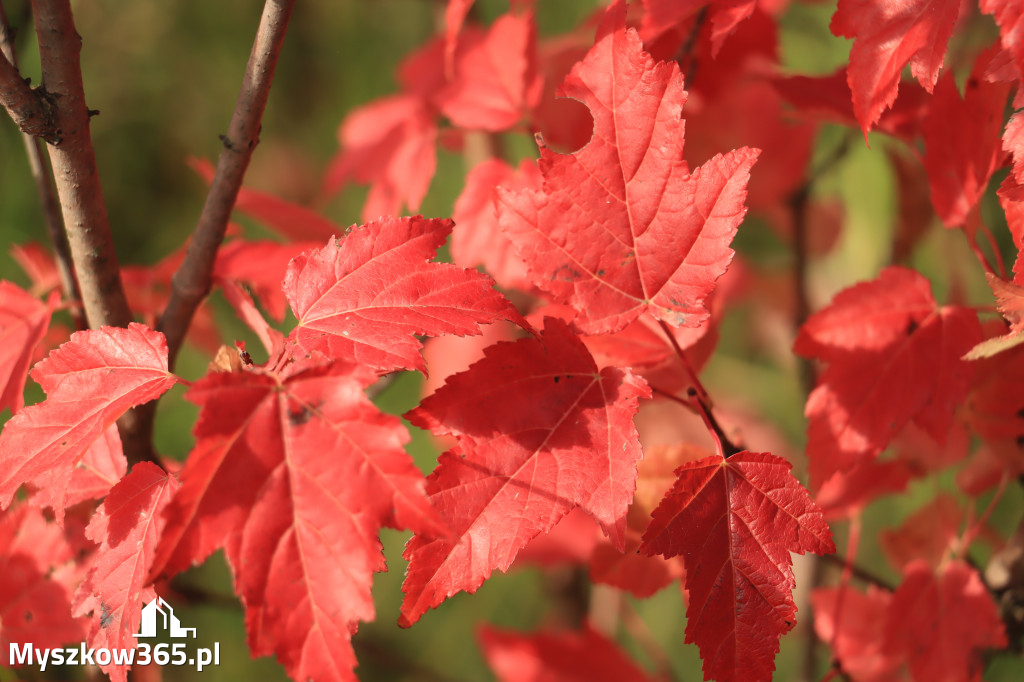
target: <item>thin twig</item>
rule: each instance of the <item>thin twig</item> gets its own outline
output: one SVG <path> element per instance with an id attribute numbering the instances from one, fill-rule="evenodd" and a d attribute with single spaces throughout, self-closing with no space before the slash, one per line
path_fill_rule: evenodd
<path id="1" fill-rule="evenodd" d="M 58 273 L 65 296 L 72 304 L 68 307 L 77 330 L 88 328 L 81 305 L 81 298 L 74 272 L 72 259 L 59 204 L 54 189 L 50 167 L 48 161 L 44 155 L 39 141 L 34 135 L 22 132 L 31 171 L 40 200 L 48 232 L 55 255 Z M 17 61 L 14 32 L 10 26 L 3 3 L 0 1 L 0 52 L 17 69 Z"/>
<path id="2" fill-rule="evenodd" d="M 635 607 L 629 599 L 623 599 L 621 607 L 621 619 L 628 633 L 644 652 L 654 665 L 656 677 L 663 680 L 673 680 L 675 677 L 671 659 L 665 650 L 655 638 L 647 624 L 637 611 Z"/>
<path id="3" fill-rule="evenodd" d="M 260 124 L 295 0 L 266 0 L 264 8 L 241 88 L 227 133 L 222 139 L 223 146 L 205 204 L 188 247 L 184 261 L 173 276 L 169 302 L 161 317 L 158 327 L 167 337 L 170 362 L 172 368 L 195 311 L 211 290 L 214 262 L 254 149 L 259 141 Z"/>
<path id="4" fill-rule="evenodd" d="M 0 57 L 0 103 L 7 111 L 11 118 L 23 133 L 52 140 L 57 138 L 52 106 L 47 98 L 41 93 L 32 89 L 27 81 L 19 73 L 15 60 L 5 51 Z"/>
<path id="5" fill-rule="evenodd" d="M 821 556 L 822 560 L 844 568 L 849 567 L 850 575 L 864 583 L 871 584 L 893 592 L 897 588 L 891 582 L 864 568 L 852 563 L 847 564 L 846 558 L 834 554 Z"/>

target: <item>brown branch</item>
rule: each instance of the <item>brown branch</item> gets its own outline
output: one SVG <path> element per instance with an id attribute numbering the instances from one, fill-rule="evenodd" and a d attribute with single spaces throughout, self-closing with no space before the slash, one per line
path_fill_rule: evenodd
<path id="1" fill-rule="evenodd" d="M 43 93 L 32 89 L 27 81 L 20 74 L 14 60 L 6 50 L 0 57 L 0 102 L 23 133 L 51 140 L 56 139 L 56 127 L 50 102 Z"/>
<path id="2" fill-rule="evenodd" d="M 37 138 L 33 135 L 23 132 L 23 137 L 30 168 L 40 201 L 51 242 L 55 253 L 58 273 L 66 297 L 73 302 L 70 311 L 76 328 L 80 330 L 87 327 L 81 305 L 81 298 L 74 272 L 72 259 L 59 204 L 54 189 L 50 167 Z M 0 53 L 17 69 L 17 61 L 14 32 L 10 26 L 3 3 L 0 1 Z"/>
<path id="3" fill-rule="evenodd" d="M 259 140 L 260 122 L 267 102 L 274 73 L 295 0 L 267 0 L 265 5 L 227 135 L 220 137 L 223 143 L 214 178 L 182 264 L 173 276 L 169 302 L 161 317 L 158 327 L 167 337 L 172 368 L 195 311 L 211 289 L 214 262 L 253 151 Z"/>
<path id="4" fill-rule="evenodd" d="M 60 141 L 48 147 L 69 244 L 79 282 L 84 310 L 90 326 L 127 326 L 132 317 L 122 285 L 89 129 L 90 114 L 85 101 L 80 64 L 81 39 L 75 30 L 69 0 L 32 0 L 41 60 L 43 87 L 58 105 L 53 112 Z"/>
<path id="5" fill-rule="evenodd" d="M 126 327 L 133 318 L 122 283 L 89 128 L 91 112 L 86 105 L 80 63 L 82 41 L 75 28 L 69 0 L 32 0 L 42 73 L 42 88 L 56 105 L 53 110 L 57 139 L 47 146 L 86 320 L 92 329 L 105 325 Z M 151 441 L 152 419 L 143 419 L 136 410 L 122 416 L 118 424 L 125 455 L 131 463 L 154 459 Z"/>

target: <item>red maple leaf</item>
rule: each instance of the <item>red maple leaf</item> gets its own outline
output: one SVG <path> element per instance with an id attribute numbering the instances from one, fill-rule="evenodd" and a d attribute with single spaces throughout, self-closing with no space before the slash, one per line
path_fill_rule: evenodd
<path id="1" fill-rule="evenodd" d="M 96 330 L 76 332 L 70 340 L 33 368 L 32 376 L 48 395 L 45 401 L 22 410 L 7 423 L 0 437 L 0 508 L 6 508 L 21 485 L 44 475 L 53 476 L 48 481 L 63 491 L 67 486 L 75 466 L 90 446 L 128 409 L 156 398 L 176 383 L 177 378 L 168 371 L 167 346 L 163 335 L 133 322 L 128 328 L 102 327 Z M 63 507 L 62 503 L 57 506 L 58 515 Z"/>
<path id="2" fill-rule="evenodd" d="M 623 653 L 615 643 L 586 624 L 580 632 L 548 632 L 525 634 L 485 626 L 478 630 L 477 636 L 489 665 L 501 682 L 642 682 L 654 679 Z"/>
<path id="3" fill-rule="evenodd" d="M 913 561 L 923 561 L 934 568 L 940 566 L 950 553 L 958 548 L 965 515 L 955 497 L 947 493 L 939 493 L 934 499 L 907 518 L 899 528 L 880 531 L 879 542 L 891 564 L 901 570 Z"/>
<path id="4" fill-rule="evenodd" d="M 639 551 L 669 557 L 683 555 L 689 599 L 687 610 L 686 642 L 695 642 L 701 651 L 705 680 L 771 680 L 779 638 L 795 626 L 796 607 L 791 596 L 795 585 L 790 552 L 827 554 L 835 551 L 832 535 L 822 515 L 805 490 L 791 474 L 791 464 L 770 454 L 744 451 L 725 458 L 718 454 L 679 467 L 677 481 L 653 514 Z"/>
<path id="5" fill-rule="evenodd" d="M 909 63 L 912 75 L 930 93 L 936 82 L 961 4 L 959 0 L 840 0 L 830 26 L 832 34 L 854 39 L 847 76 L 857 120 L 866 136 L 881 115 L 896 99 L 902 69 Z"/>
<path id="6" fill-rule="evenodd" d="M 406 547 L 405 556 L 409 560 L 400 623 L 405 627 L 458 591 L 474 592 L 495 569 L 506 571 L 520 549 L 541 532 L 547 532 L 574 507 L 581 506 L 593 516 L 620 550 L 624 545 L 627 506 L 632 502 L 641 450 L 632 420 L 640 397 L 650 396 L 645 384 L 627 370 L 609 368 L 599 371 L 584 345 L 565 323 L 549 317 L 539 339 L 532 337 L 493 345 L 468 371 L 450 377 L 447 383 L 405 416 L 413 423 L 440 435 L 456 436 L 459 446 L 441 456 L 437 469 L 426 479 L 432 503 L 452 530 L 452 537 L 427 538 L 416 534 Z"/>
<path id="7" fill-rule="evenodd" d="M 500 159 L 489 159 L 477 165 L 467 174 L 464 187 L 454 206 L 452 217 L 455 222 L 450 247 L 453 262 L 466 268 L 482 265 L 501 287 L 529 291 L 532 287 L 525 264 L 515 251 L 507 236 L 501 231 L 496 214 L 495 197 L 496 188 L 500 186 L 515 190 L 540 189 L 542 179 L 536 163 L 525 159 L 516 170 Z"/>
<path id="8" fill-rule="evenodd" d="M 363 208 L 362 216 L 365 221 L 399 213 L 403 204 L 413 211 L 418 210 L 436 169 L 436 142 L 438 133 L 433 106 L 417 94 L 398 94 L 373 101 L 352 111 L 342 123 L 338 135 L 342 148 L 332 160 L 325 174 L 322 192 L 331 196 L 350 180 L 372 185 Z"/>
<path id="9" fill-rule="evenodd" d="M 529 268 L 535 285 L 549 292 L 557 302 L 570 304 L 579 314 L 577 322 L 586 333 L 618 331 L 645 311 L 675 326 L 699 326 L 709 315 L 703 303 L 734 256 L 729 244 L 745 214 L 745 187 L 758 151 L 745 148 L 716 156 L 692 173 L 684 160 L 682 108 L 686 95 L 676 63 L 657 63 L 643 51 L 637 32 L 623 28 L 625 8 L 617 3 L 607 14 L 594 47 L 565 80 L 558 94 L 586 103 L 594 119 L 594 138 L 581 150 L 566 156 L 541 146 L 540 169 L 544 177 L 544 191 L 499 191 L 499 220 Z"/>
<path id="10" fill-rule="evenodd" d="M 218 248 L 213 277 L 220 282 L 230 281 L 244 283 L 272 317 L 279 322 L 283 320 L 288 305 L 281 286 L 290 261 L 295 257 L 319 244 L 305 243 L 282 244 L 268 241 L 234 240 Z M 339 229 L 333 234 L 342 234 L 345 230 Z"/>
<path id="11" fill-rule="evenodd" d="M 944 443 L 955 407 L 964 401 L 972 367 L 960 358 L 982 338 L 976 313 L 969 309 L 950 306 L 939 308 L 933 299 L 928 281 L 916 271 L 898 267 L 884 269 L 877 279 L 848 288 L 837 295 L 829 306 L 816 313 L 803 325 L 793 348 L 798 354 L 826 361 L 829 365 L 808 400 L 805 411 L 809 420 L 807 449 L 813 490 L 818 490 L 831 474 L 851 468 L 860 460 L 878 455 L 911 418 L 939 443 Z"/>
<path id="12" fill-rule="evenodd" d="M 824 642 L 828 642 L 834 655 L 842 667 L 842 671 L 858 682 L 903 682 L 908 678 L 901 670 L 901 658 L 884 651 L 885 643 L 879 624 L 884 623 L 892 600 L 892 593 L 871 585 L 865 593 L 848 588 L 836 587 L 815 589 L 811 596 L 814 615 L 814 626 L 819 638 Z"/>
<path id="13" fill-rule="evenodd" d="M 385 218 L 352 228 L 341 240 L 333 240 L 324 247 L 301 255 L 292 260 L 283 286 L 299 324 L 290 336 L 306 351 L 318 350 L 332 357 L 365 364 L 384 372 L 399 368 L 425 369 L 415 334 L 434 336 L 445 334 L 468 335 L 479 334 L 479 325 L 502 319 L 526 324 L 508 301 L 492 288 L 493 280 L 477 272 L 444 263 L 430 262 L 452 229 L 452 220 L 416 218 Z"/>
<path id="14" fill-rule="evenodd" d="M 1001 145 L 1002 120 L 1009 89 L 1007 84 L 985 82 L 975 75 L 968 79 L 962 100 L 952 73 L 947 73 L 938 83 L 922 126 L 925 145 L 924 165 L 928 175 L 932 201 L 937 213 L 947 227 L 962 225 L 983 194 L 993 172 L 1002 165 L 1005 154 Z"/>
<path id="15" fill-rule="evenodd" d="M 424 494 L 424 479 L 402 448 L 409 436 L 397 418 L 379 412 L 362 392 L 377 376 L 366 368 L 313 360 L 287 363 L 279 372 L 261 369 L 213 373 L 196 382 L 185 396 L 202 407 L 195 433 L 197 443 L 181 475 L 182 486 L 167 509 L 168 522 L 151 569 L 151 575 L 174 574 L 224 546 L 234 573 L 236 589 L 246 607 L 250 647 L 255 656 L 275 653 L 294 679 L 351 680 L 355 660 L 349 641 L 359 621 L 375 617 L 370 591 L 373 572 L 385 570 L 378 534 L 380 527 L 409 528 L 427 535 L 447 532 Z"/>
<path id="16" fill-rule="evenodd" d="M 756 0 L 641 0 L 645 10 L 639 32 L 647 43 L 670 31 L 685 28 L 681 33 L 685 36 L 688 31 L 696 30 L 691 27 L 695 16 L 703 10 L 709 12 L 712 28 L 710 32 L 711 48 L 711 56 L 716 57 L 726 39 L 737 27 L 743 21 L 752 15 L 757 5 Z"/>
<path id="17" fill-rule="evenodd" d="M 74 613 L 79 616 L 92 614 L 88 637 L 89 645 L 94 648 L 133 649 L 137 642 L 133 635 L 140 627 L 142 607 L 157 596 L 152 587 L 146 587 L 149 570 L 159 538 L 167 522 L 161 513 L 178 487 L 177 480 L 152 462 L 141 462 L 133 466 L 132 471 L 112 489 L 92 518 L 85 535 L 100 546 L 88 564 L 88 573 L 75 596 Z M 100 667 L 116 682 L 125 682 L 127 666 L 112 664 Z"/>
<path id="18" fill-rule="evenodd" d="M 936 573 L 925 560 L 915 560 L 905 567 L 903 581 L 893 596 L 884 632 L 885 654 L 905 657 L 915 682 L 960 682 L 966 680 L 980 680 L 983 664 L 981 654 L 985 648 L 1001 648 L 1007 646 L 1006 634 L 994 602 L 977 572 L 963 561 L 957 560 L 948 563 Z"/>
<path id="19" fill-rule="evenodd" d="M 24 406 L 23 394 L 29 367 L 36 347 L 44 337 L 49 326 L 51 314 L 59 303 L 60 295 L 52 292 L 46 304 L 11 282 L 0 280 L 0 411 L 8 408 L 15 414 Z"/>
<path id="20" fill-rule="evenodd" d="M 995 297 L 997 308 L 1009 324 L 1009 332 L 1005 334 L 991 337 L 979 343 L 965 355 L 965 359 L 975 360 L 992 356 L 1024 343 L 1024 294 L 1024 287 L 1014 282 L 1007 281 L 991 273 L 986 273 L 986 278 Z"/>
<path id="21" fill-rule="evenodd" d="M 81 576 L 74 562 L 80 550 L 84 551 L 84 538 L 68 538 L 69 528 L 61 529 L 56 524 L 48 523 L 38 508 L 23 504 L 14 507 L 7 514 L 0 516 L 0 596 L 0 647 L 7 653 L 12 644 L 24 645 L 29 643 L 38 648 L 50 648 L 81 641 L 85 634 L 85 619 L 71 617 L 71 602 L 74 586 Z M 13 657 L 4 660 L 14 663 Z M 80 525 L 76 533 L 81 534 Z"/>
<path id="22" fill-rule="evenodd" d="M 344 229 L 311 209 L 265 192 L 242 187 L 238 193 L 234 209 L 249 215 L 269 227 L 281 236 L 298 241 L 321 241 L 325 238 L 342 233 Z M 214 180 L 215 168 L 207 159 L 190 158 L 188 162 L 191 168 L 201 176 L 208 184 Z M 222 256 L 218 252 L 218 262 Z"/>
<path id="23" fill-rule="evenodd" d="M 1024 10 L 1021 5 L 1013 0 L 979 0 L 979 6 L 982 12 L 993 15 L 999 27 L 1002 47 L 1010 52 L 1019 73 L 1024 73 Z"/>
<path id="24" fill-rule="evenodd" d="M 536 26 L 532 12 L 525 12 L 520 15 L 506 14 L 498 18 L 485 33 L 471 32 L 460 39 L 455 53 L 454 78 L 438 93 L 436 101 L 442 112 L 458 127 L 469 130 L 501 131 L 513 127 L 539 102 L 543 84 L 537 70 Z"/>
<path id="25" fill-rule="evenodd" d="M 116 425 L 112 425 L 88 448 L 74 469 L 67 487 L 66 491 L 51 481 L 59 481 L 63 475 L 59 472 L 46 474 L 34 480 L 31 484 L 37 489 L 31 498 L 32 503 L 58 510 L 74 505 L 82 501 L 104 497 L 110 489 L 120 481 L 127 471 L 127 461 L 123 453 L 122 445 Z"/>

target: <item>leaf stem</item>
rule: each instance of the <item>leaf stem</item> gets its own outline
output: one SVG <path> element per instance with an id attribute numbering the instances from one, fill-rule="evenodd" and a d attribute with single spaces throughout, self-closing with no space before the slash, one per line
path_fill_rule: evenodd
<path id="1" fill-rule="evenodd" d="M 713 406 L 709 395 L 699 378 L 693 366 L 688 359 L 684 350 L 679 344 L 668 324 L 660 319 L 658 323 L 665 334 L 688 375 L 699 399 L 709 408 Z"/>
<path id="2" fill-rule="evenodd" d="M 846 558 L 835 554 L 830 555 L 822 555 L 822 560 L 845 569 L 848 565 L 850 576 L 866 584 L 872 584 L 893 592 L 897 587 L 887 580 L 868 570 L 851 562 L 847 562 Z"/>
<path id="3" fill-rule="evenodd" d="M 194 313 L 211 289 L 214 262 L 253 152 L 258 143 L 262 116 L 266 106 L 274 74 L 295 0 L 266 0 L 261 18 L 227 134 L 221 137 L 223 145 L 213 179 L 183 262 L 172 278 L 169 302 L 160 319 L 158 329 L 166 335 L 169 349 L 169 362 L 172 369 Z"/>

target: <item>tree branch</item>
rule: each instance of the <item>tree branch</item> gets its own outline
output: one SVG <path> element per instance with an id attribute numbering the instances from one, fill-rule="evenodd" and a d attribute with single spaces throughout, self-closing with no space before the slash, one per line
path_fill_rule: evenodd
<path id="1" fill-rule="evenodd" d="M 85 329 L 87 326 L 81 306 L 81 299 L 59 204 L 54 190 L 51 171 L 38 140 L 34 135 L 23 132 L 23 140 L 25 145 L 31 172 L 36 185 L 49 235 L 55 253 L 58 273 L 65 295 L 73 304 L 70 311 L 77 330 Z M 17 69 L 17 59 L 13 31 L 10 26 L 3 3 L 0 1 L 0 53 Z"/>
<path id="2" fill-rule="evenodd" d="M 223 143 L 214 178 L 182 264 L 173 276 L 169 301 L 157 327 L 167 336 L 172 368 L 195 311 L 210 290 L 215 259 L 253 151 L 259 140 L 260 122 L 267 102 L 274 73 L 295 0 L 266 0 L 265 5 L 227 135 L 220 137 Z"/>
<path id="3" fill-rule="evenodd" d="M 94 328 L 104 325 L 125 327 L 133 318 L 124 293 L 89 130 L 90 113 L 85 103 L 80 64 L 81 39 L 75 30 L 69 0 L 32 0 L 41 60 L 43 88 L 58 104 L 53 111 L 59 142 L 48 146 L 68 239 L 81 291 L 82 302 L 89 325 Z"/>
<path id="4" fill-rule="evenodd" d="M 12 57 L 5 52 L 0 57 L 0 102 L 23 133 L 51 140 L 56 139 L 56 128 L 50 103 L 43 94 L 32 89 L 29 84 L 20 74 Z"/>

